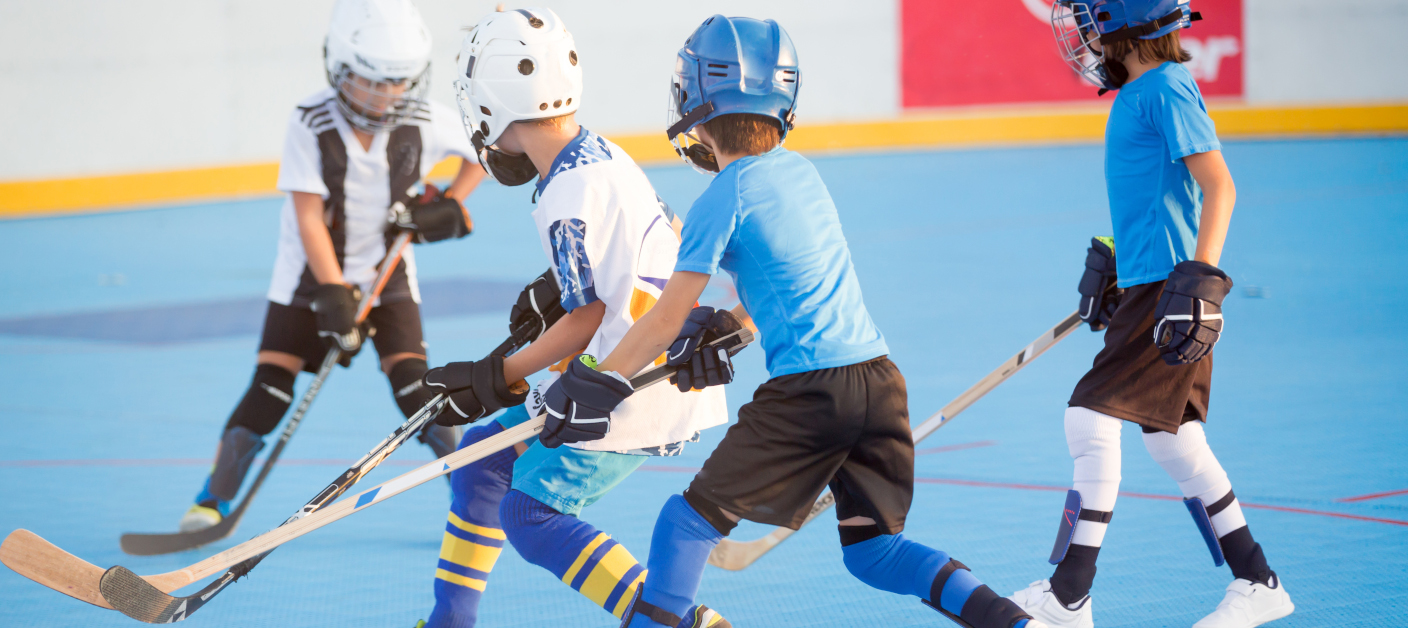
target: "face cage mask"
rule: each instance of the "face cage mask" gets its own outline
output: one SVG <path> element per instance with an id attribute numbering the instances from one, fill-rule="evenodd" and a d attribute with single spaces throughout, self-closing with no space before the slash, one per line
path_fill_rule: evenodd
<path id="1" fill-rule="evenodd" d="M 707 102 L 686 114 L 682 112 L 683 102 L 687 101 L 687 95 L 681 92 L 682 78 L 677 74 L 672 74 L 667 109 L 667 135 L 677 154 L 688 164 L 701 173 L 711 175 L 719 172 L 718 162 L 713 152 L 691 131 L 707 116 L 713 112 L 713 104 Z"/>
<path id="2" fill-rule="evenodd" d="M 1090 46 L 1092 39 L 1099 39 L 1089 3 L 1059 0 L 1053 4 L 1051 22 L 1056 41 L 1063 60 L 1081 77 L 1101 89 L 1100 93 L 1119 88 L 1106 71 L 1104 54 Z M 1090 39 L 1087 34 L 1095 34 Z"/>
<path id="3" fill-rule="evenodd" d="M 378 81 L 358 76 L 344 63 L 337 73 L 329 77 L 330 84 L 336 89 L 339 108 L 347 120 L 355 127 L 373 133 L 403 125 L 409 120 L 418 116 L 427 117 L 426 95 L 429 84 L 429 65 L 420 75 L 399 81 L 406 86 L 399 94 L 394 91 L 396 84 L 388 81 Z M 370 83 L 367 87 L 357 84 L 357 77 Z"/>

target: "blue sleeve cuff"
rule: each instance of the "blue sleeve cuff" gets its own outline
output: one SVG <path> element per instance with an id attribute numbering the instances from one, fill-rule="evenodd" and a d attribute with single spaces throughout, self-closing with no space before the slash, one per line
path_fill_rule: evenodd
<path id="1" fill-rule="evenodd" d="M 1179 147 L 1173 156 L 1171 161 L 1177 161 L 1191 155 L 1199 154 L 1216 150 L 1221 150 L 1222 146 L 1218 140 L 1206 143 L 1198 144 L 1190 146 Z"/>
<path id="2" fill-rule="evenodd" d="M 715 265 L 687 262 L 678 262 L 674 269 L 677 272 L 693 272 L 711 275 L 718 273 L 718 268 L 716 264 Z"/>

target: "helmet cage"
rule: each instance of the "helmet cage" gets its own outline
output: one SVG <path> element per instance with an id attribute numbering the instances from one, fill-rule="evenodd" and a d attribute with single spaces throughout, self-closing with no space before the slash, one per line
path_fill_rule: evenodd
<path id="1" fill-rule="evenodd" d="M 1084 79 L 1103 90 L 1119 89 L 1109 77 L 1104 65 L 1103 47 L 1098 49 L 1092 47 L 1091 42 L 1099 39 L 1098 28 L 1093 18 L 1091 3 L 1068 0 L 1058 0 L 1052 4 L 1051 25 L 1063 61 Z"/>
<path id="2" fill-rule="evenodd" d="M 711 149 L 701 141 L 693 130 L 714 112 L 713 102 L 706 102 L 687 112 L 683 110 L 688 94 L 682 86 L 689 83 L 680 73 L 672 74 L 667 111 L 667 135 L 678 156 L 697 171 L 711 175 L 719 172 L 718 161 Z"/>
<path id="3" fill-rule="evenodd" d="M 338 107 L 346 119 L 355 127 L 372 133 L 400 126 L 415 118 L 425 119 L 430 68 L 428 64 L 418 75 L 401 79 L 379 80 L 361 76 L 352 71 L 346 63 L 340 65 L 337 71 L 328 75 L 328 81 L 336 89 Z M 358 79 L 366 82 L 366 86 L 360 85 Z"/>

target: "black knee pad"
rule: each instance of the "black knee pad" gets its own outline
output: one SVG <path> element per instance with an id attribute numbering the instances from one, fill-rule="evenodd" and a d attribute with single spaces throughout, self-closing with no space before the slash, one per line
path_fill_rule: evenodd
<path id="1" fill-rule="evenodd" d="M 707 521 L 723 536 L 727 537 L 738 524 L 725 517 L 723 509 L 686 488 L 683 496 L 687 503 Z"/>
<path id="2" fill-rule="evenodd" d="M 243 427 L 261 436 L 267 435 L 275 429 L 291 405 L 295 374 L 281 367 L 270 364 L 258 364 L 250 387 L 227 421 L 226 429 Z"/>
<path id="3" fill-rule="evenodd" d="M 391 369 L 387 376 L 391 385 L 396 404 L 405 417 L 409 418 L 424 407 L 434 396 L 423 386 L 422 379 L 428 368 L 427 362 L 419 358 L 407 358 L 396 363 Z"/>

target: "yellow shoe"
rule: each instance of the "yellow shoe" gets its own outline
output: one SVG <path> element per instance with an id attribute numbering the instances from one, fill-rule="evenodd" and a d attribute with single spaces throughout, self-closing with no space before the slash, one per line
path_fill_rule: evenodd
<path id="1" fill-rule="evenodd" d="M 224 519 L 219 510 L 197 504 L 191 507 L 180 520 L 179 527 L 180 532 L 193 532 L 205 529 L 220 523 Z"/>

